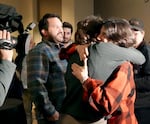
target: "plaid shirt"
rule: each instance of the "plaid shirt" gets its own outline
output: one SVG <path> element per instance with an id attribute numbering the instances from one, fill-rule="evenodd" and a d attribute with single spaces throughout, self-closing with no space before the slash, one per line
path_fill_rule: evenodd
<path id="1" fill-rule="evenodd" d="M 64 78 L 64 74 L 66 70 L 67 62 L 64 60 L 60 60 L 59 57 L 58 52 L 59 54 L 59 49 L 55 43 L 48 41 L 42 41 L 35 47 L 31 50 L 27 56 L 27 77 L 29 90 L 31 91 L 31 95 L 38 111 L 42 116 L 44 116 L 43 115 L 47 117 L 53 115 L 56 110 L 59 111 L 60 108 L 63 100 L 66 95 L 66 87 Z"/>
<path id="2" fill-rule="evenodd" d="M 89 99 L 88 99 L 91 106 L 96 110 L 100 112 L 103 112 L 106 117 L 110 117 L 109 121 L 108 119 L 108 124 L 137 124 L 137 122 L 136 118 L 134 114 L 134 109 L 135 95 L 135 86 L 133 76 L 133 70 L 132 66 L 129 62 L 125 62 L 114 72 L 107 82 L 103 85 L 102 86 L 103 82 L 101 81 L 95 80 L 90 78 L 85 81 L 83 85 L 83 86 L 85 90 L 84 96 L 84 100 L 88 98 L 86 97 L 89 96 Z M 89 93 L 88 94 L 88 95 L 85 94 Z"/>

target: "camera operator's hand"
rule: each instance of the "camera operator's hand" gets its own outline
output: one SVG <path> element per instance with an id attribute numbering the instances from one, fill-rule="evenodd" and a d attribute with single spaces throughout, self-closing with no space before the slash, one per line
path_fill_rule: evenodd
<path id="1" fill-rule="evenodd" d="M 47 118 L 49 121 L 57 121 L 59 118 L 59 112 L 55 111 L 55 113 L 51 116 Z"/>
<path id="2" fill-rule="evenodd" d="M 12 61 L 13 55 L 13 50 L 4 49 L 0 49 L 0 59 L 11 61 Z M 11 40 L 11 36 L 9 31 L 8 33 L 6 30 L 1 31 L 3 30 L 0 30 L 0 39 L 2 40 L 6 40 L 10 41 Z"/>

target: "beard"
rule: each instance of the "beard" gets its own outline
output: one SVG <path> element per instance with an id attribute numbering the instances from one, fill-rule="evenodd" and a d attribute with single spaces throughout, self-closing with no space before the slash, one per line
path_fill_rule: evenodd
<path id="1" fill-rule="evenodd" d="M 58 42 L 63 42 L 64 41 L 63 36 L 63 34 L 62 33 L 58 33 L 58 34 L 54 36 L 50 35 L 47 37 L 47 40 L 53 42 L 60 43 Z"/>

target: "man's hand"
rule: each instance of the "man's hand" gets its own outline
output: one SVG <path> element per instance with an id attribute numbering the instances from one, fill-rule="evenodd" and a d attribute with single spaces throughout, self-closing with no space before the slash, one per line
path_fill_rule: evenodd
<path id="1" fill-rule="evenodd" d="M 86 59 L 89 54 L 87 46 L 88 48 L 89 44 L 84 44 L 86 45 L 78 45 L 77 44 L 76 49 L 79 55 L 81 61 Z"/>
<path id="2" fill-rule="evenodd" d="M 48 120 L 51 121 L 55 121 L 59 120 L 59 112 L 56 111 L 52 116 L 48 117 Z"/>
<path id="3" fill-rule="evenodd" d="M 0 49 L 0 59 L 5 60 L 12 61 L 13 55 L 13 50 Z M 1 31 L 0 29 L 0 39 L 5 40 L 11 40 L 11 36 L 9 31 L 8 33 L 6 30 Z"/>
<path id="4" fill-rule="evenodd" d="M 88 72 L 87 61 L 87 57 L 84 61 L 84 66 L 79 66 L 78 64 L 74 63 L 73 63 L 71 67 L 73 71 L 72 72 L 72 73 L 76 78 L 80 80 L 81 83 L 85 83 L 83 82 L 88 79 Z"/>

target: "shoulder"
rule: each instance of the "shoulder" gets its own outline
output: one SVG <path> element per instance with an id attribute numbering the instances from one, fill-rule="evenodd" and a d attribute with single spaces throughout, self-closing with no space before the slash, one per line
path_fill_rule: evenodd
<path id="1" fill-rule="evenodd" d="M 126 61 L 120 65 L 118 69 L 120 73 L 131 74 L 131 72 L 133 69 L 133 67 L 131 63 L 127 61 Z"/>
<path id="2" fill-rule="evenodd" d="M 28 54 L 30 55 L 33 54 L 43 54 L 47 52 L 45 51 L 50 51 L 50 48 L 51 50 L 53 46 L 51 46 L 51 45 L 44 42 L 39 42 L 41 43 L 38 43 L 35 47 L 30 50 Z"/>

